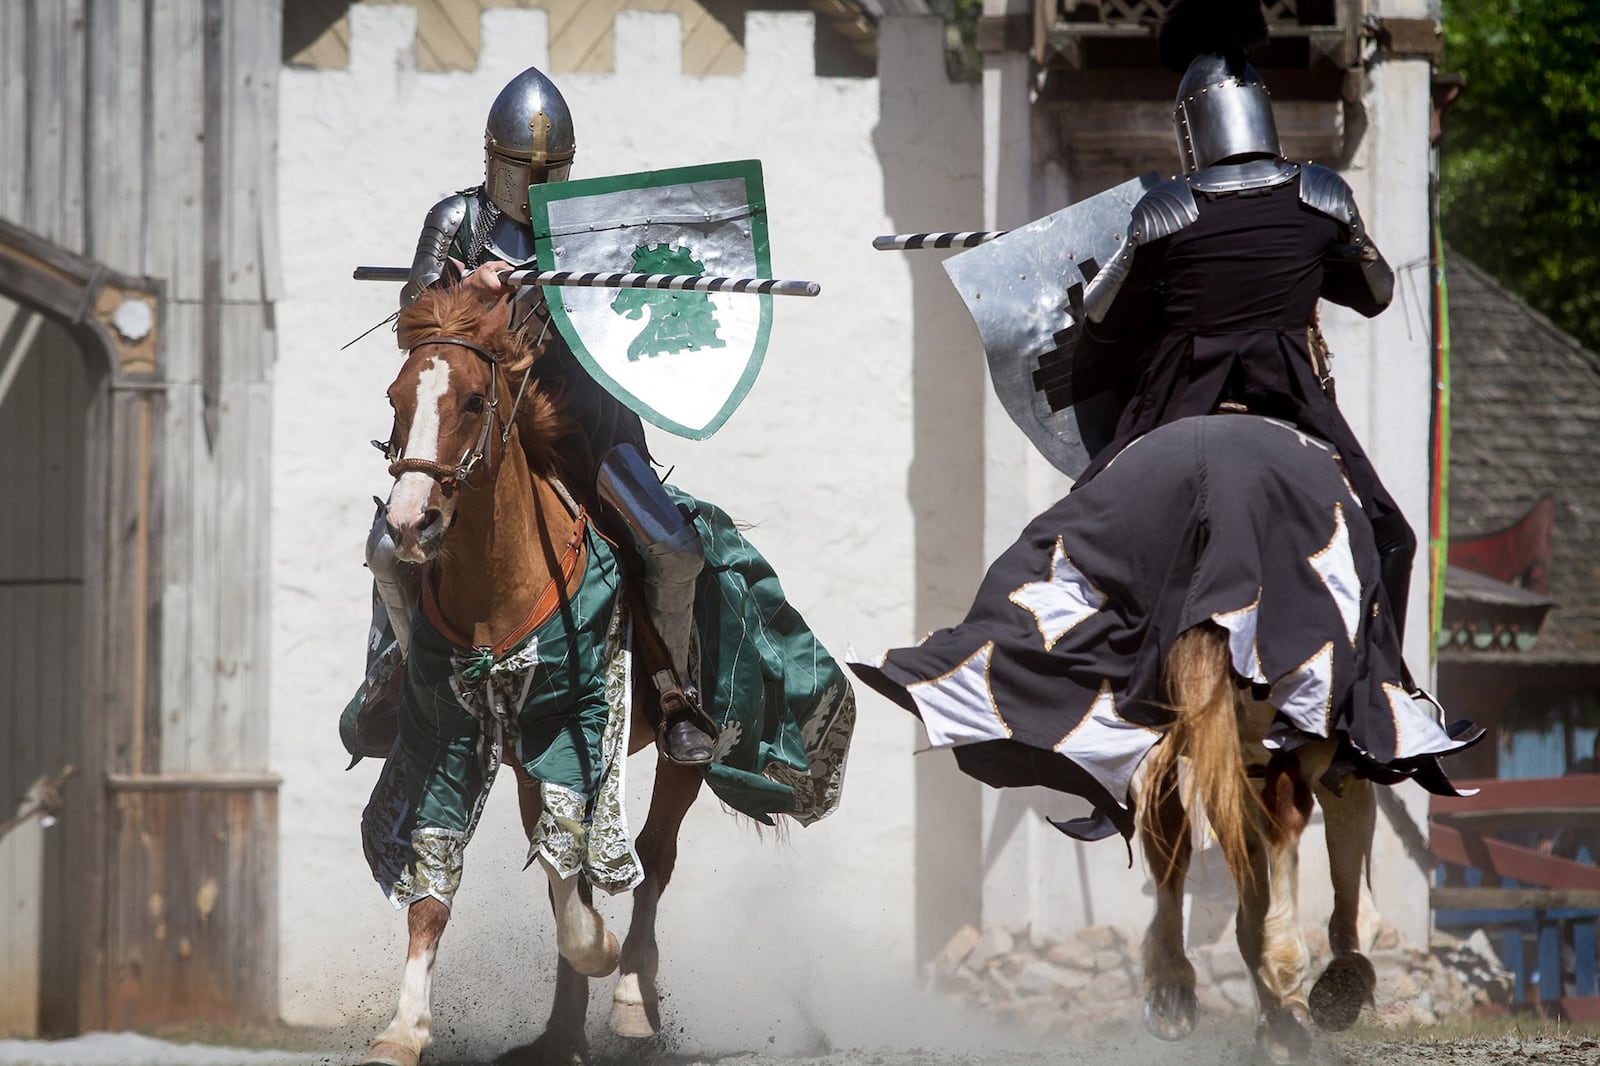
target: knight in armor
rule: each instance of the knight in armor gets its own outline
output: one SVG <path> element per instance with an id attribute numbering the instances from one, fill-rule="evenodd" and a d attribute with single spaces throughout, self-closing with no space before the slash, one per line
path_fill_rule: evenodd
<path id="1" fill-rule="evenodd" d="M 1083 292 L 1084 338 L 1079 349 L 1081 374 L 1119 392 L 1125 404 L 1110 443 L 1095 454 L 1077 484 L 1092 480 L 1131 441 L 1164 424 L 1189 416 L 1240 411 L 1277 418 L 1333 444 L 1375 532 L 1384 588 L 1397 632 L 1403 632 L 1415 536 L 1334 401 L 1314 317 L 1319 298 L 1372 317 L 1390 304 L 1394 276 L 1364 227 L 1351 190 L 1336 171 L 1284 160 L 1267 88 L 1244 54 L 1267 37 L 1259 3 L 1234 4 L 1234 18 L 1216 17 L 1215 6 L 1179 5 L 1161 27 L 1162 62 L 1183 74 L 1172 112 L 1184 174 L 1152 187 L 1134 207 L 1117 254 L 1093 277 Z"/>
<path id="2" fill-rule="evenodd" d="M 1182 635 L 1207 628 L 1225 644 L 1232 679 L 1275 708 L 1265 747 L 1284 750 L 1310 739 L 1335 739 L 1338 750 L 1322 780 L 1332 788 L 1350 774 L 1389 785 L 1408 776 L 1437 794 L 1455 794 L 1439 760 L 1483 736 L 1470 722 L 1444 723 L 1439 706 L 1410 682 L 1399 643 L 1413 536 L 1314 368 L 1311 333 L 1321 297 L 1374 316 L 1391 301 L 1393 274 L 1367 235 L 1349 187 L 1330 169 L 1284 161 L 1265 87 L 1243 53 L 1266 29 L 1257 0 L 1179 1 L 1163 26 L 1162 45 L 1183 75 L 1174 113 L 1185 173 L 1153 187 L 1136 203 L 1118 249 L 1070 298 L 1079 325 L 1069 371 L 1074 403 L 1111 395 L 1121 413 L 1068 494 L 1035 518 L 989 568 L 963 620 L 852 668 L 860 679 L 920 718 L 934 747 L 950 747 L 961 770 L 996 788 L 1043 786 L 1089 800 L 1093 814 L 1052 824 L 1079 840 L 1134 834 L 1135 776 L 1172 721 L 1172 655 Z M 1249 14 L 1256 28 L 1244 34 L 1226 17 Z"/>
<path id="3" fill-rule="evenodd" d="M 715 749 L 715 727 L 700 709 L 689 679 L 695 581 L 704 566 L 700 537 L 692 521 L 667 494 L 653 470 L 640 418 L 593 381 L 557 333 L 547 329 L 537 371 L 544 383 L 564 395 L 567 413 L 578 423 L 588 454 L 572 465 L 584 483 L 569 486 L 577 499 L 602 501 L 598 519 L 610 537 L 632 548 L 641 578 L 647 625 L 668 661 L 651 673 L 660 702 L 659 736 L 665 757 L 684 764 L 709 764 Z M 529 68 L 510 81 L 495 99 L 485 125 L 485 182 L 440 200 L 427 214 L 400 302 L 403 308 L 431 285 L 462 282 L 490 293 L 500 287 L 497 271 L 536 259 L 528 202 L 529 185 L 567 179 L 577 149 L 572 116 L 557 87 L 537 68 Z M 368 676 L 360 698 L 370 703 L 383 698 L 384 682 L 407 652 L 412 613 L 417 609 L 420 573 L 416 566 L 397 560 L 381 505 L 367 542 L 367 559 L 376 587 Z M 516 302 L 516 315 L 549 322 L 542 288 L 528 286 Z"/>

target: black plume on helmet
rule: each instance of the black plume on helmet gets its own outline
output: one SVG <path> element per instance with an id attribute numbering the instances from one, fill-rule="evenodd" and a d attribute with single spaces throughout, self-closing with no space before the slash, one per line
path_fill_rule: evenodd
<path id="1" fill-rule="evenodd" d="M 1162 65 L 1172 71 L 1183 73 L 1196 56 L 1214 53 L 1227 57 L 1231 66 L 1242 66 L 1245 54 L 1267 42 L 1268 28 L 1260 0 L 1176 0 L 1158 28 L 1158 43 Z"/>

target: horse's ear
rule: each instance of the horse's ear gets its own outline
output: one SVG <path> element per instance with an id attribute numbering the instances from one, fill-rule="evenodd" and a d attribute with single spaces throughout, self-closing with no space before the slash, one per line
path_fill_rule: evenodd
<path id="1" fill-rule="evenodd" d="M 461 284 L 463 278 L 462 265 L 452 257 L 446 257 L 439 281 L 447 287 L 453 288 Z"/>

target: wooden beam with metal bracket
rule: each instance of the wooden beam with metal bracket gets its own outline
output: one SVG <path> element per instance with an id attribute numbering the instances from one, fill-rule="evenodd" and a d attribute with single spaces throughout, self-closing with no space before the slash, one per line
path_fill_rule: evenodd
<path id="1" fill-rule="evenodd" d="M 981 16 L 976 23 L 976 49 L 981 54 L 996 54 L 1031 51 L 1034 45 L 1034 18 L 1030 15 L 1008 15 L 1004 16 Z"/>
<path id="2" fill-rule="evenodd" d="M 1444 52 L 1441 24 L 1433 18 L 1382 17 L 1377 20 L 1376 34 L 1380 55 L 1385 58 L 1425 58 L 1434 64 L 1442 63 Z"/>

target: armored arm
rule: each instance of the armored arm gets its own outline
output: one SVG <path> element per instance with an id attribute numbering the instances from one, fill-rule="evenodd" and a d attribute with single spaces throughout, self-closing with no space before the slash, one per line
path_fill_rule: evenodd
<path id="1" fill-rule="evenodd" d="M 409 279 L 400 293 L 400 307 L 405 308 L 423 291 L 437 281 L 444 272 L 450 247 L 466 216 L 467 208 L 466 197 L 461 194 L 454 194 L 436 203 L 428 214 L 419 237 Z"/>
<path id="2" fill-rule="evenodd" d="M 1163 181 L 1150 189 L 1135 205 L 1120 244 L 1112 259 L 1091 279 L 1084 292 L 1083 307 L 1089 329 L 1102 336 L 1117 336 L 1136 324 L 1142 310 L 1140 294 L 1146 287 L 1139 282 L 1150 271 L 1137 254 L 1140 248 L 1170 236 L 1198 220 L 1199 215 L 1192 189 L 1183 178 Z"/>
<path id="3" fill-rule="evenodd" d="M 1191 187 L 1181 178 L 1155 185 L 1135 204 L 1119 246 L 1108 263 L 1091 278 L 1074 310 L 1082 325 L 1074 366 L 1074 391 L 1081 399 L 1110 391 L 1126 402 L 1143 368 L 1143 356 L 1160 331 L 1163 320 L 1158 280 L 1163 260 L 1163 247 L 1159 242 L 1195 222 L 1199 216 Z"/>
<path id="4" fill-rule="evenodd" d="M 1372 317 L 1388 306 L 1392 299 L 1394 282 L 1393 272 L 1371 239 L 1359 214 L 1352 191 L 1340 176 L 1329 168 L 1308 164 L 1301 168 L 1301 200 L 1308 208 L 1345 225 L 1347 240 L 1333 248 L 1326 258 L 1322 297 L 1350 308 L 1367 317 Z"/>

